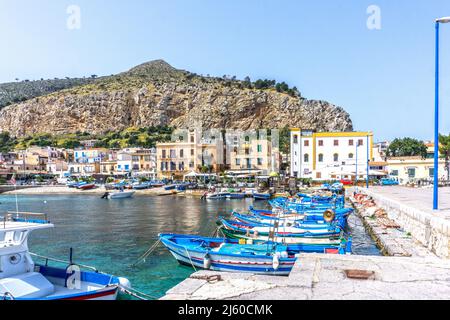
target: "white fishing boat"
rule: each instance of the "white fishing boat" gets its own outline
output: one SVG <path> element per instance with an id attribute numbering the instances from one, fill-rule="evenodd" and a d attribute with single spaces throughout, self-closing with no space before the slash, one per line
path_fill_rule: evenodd
<path id="1" fill-rule="evenodd" d="M 118 192 L 106 192 L 102 197 L 102 198 L 113 199 L 118 199 L 131 198 L 135 193 L 135 191 L 120 191 Z"/>
<path id="2" fill-rule="evenodd" d="M 206 199 L 211 200 L 222 199 L 226 199 L 227 197 L 230 193 L 228 192 L 223 192 L 219 191 L 219 192 L 208 193 L 206 196 Z"/>
<path id="3" fill-rule="evenodd" d="M 50 266 L 50 262 L 55 261 L 61 263 L 63 261 L 35 255 L 29 252 L 28 243 L 29 234 L 35 230 L 49 229 L 55 227 L 48 220 L 46 214 L 9 212 L 0 219 L 0 300 L 115 300 L 121 288 L 130 287 L 129 280 L 98 272 L 94 268 L 73 263 L 71 257 L 65 268 Z M 44 258 L 45 264 L 39 265 L 33 261 L 32 256 Z M 90 268 L 91 271 L 82 271 Z"/>

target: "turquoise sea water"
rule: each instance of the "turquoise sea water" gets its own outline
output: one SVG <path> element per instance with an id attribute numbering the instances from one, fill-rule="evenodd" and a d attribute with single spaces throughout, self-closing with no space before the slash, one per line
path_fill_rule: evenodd
<path id="1" fill-rule="evenodd" d="M 244 210 L 254 203 L 252 199 L 207 201 L 188 197 L 155 197 L 137 196 L 132 199 L 105 200 L 95 195 L 47 195 L 25 196 L 19 195 L 19 211 L 26 211 L 47 213 L 55 229 L 36 231 L 31 235 L 29 243 L 31 252 L 60 259 L 68 260 L 69 248 L 74 248 L 74 262 L 94 266 L 100 271 L 128 278 L 135 288 L 156 298 L 163 296 L 166 291 L 186 278 L 193 272 L 191 268 L 179 265 L 166 249 L 161 246 L 150 256 L 136 267 L 131 267 L 138 257 L 157 241 L 157 234 L 165 232 L 196 234 L 210 236 L 216 229 L 216 222 L 219 216 L 229 216 L 232 209 Z M 357 223 L 353 223 L 354 229 L 354 250 L 359 254 L 379 254 L 374 244 Z M 0 216 L 4 211 L 16 209 L 15 197 L 10 195 L 0 195 Z M 267 202 L 255 202 L 255 207 L 264 208 Z"/>

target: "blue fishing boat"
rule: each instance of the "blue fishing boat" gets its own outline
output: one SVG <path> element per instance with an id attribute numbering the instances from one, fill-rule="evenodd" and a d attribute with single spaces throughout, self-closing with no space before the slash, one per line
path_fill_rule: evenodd
<path id="1" fill-rule="evenodd" d="M 171 253 L 179 263 L 197 268 L 217 271 L 240 272 L 247 272 L 255 274 L 274 275 L 289 275 L 297 259 L 294 253 L 288 251 L 288 247 L 284 245 L 270 244 L 241 244 L 236 240 L 220 238 L 209 238 L 191 235 L 165 234 L 160 234 L 159 238 L 164 245 Z"/>
<path id="2" fill-rule="evenodd" d="M 281 237 L 285 238 L 288 237 L 311 238 L 340 238 L 342 230 L 340 227 L 333 225 L 328 225 L 323 228 L 305 228 L 294 226 L 278 226 L 275 232 L 275 237 Z M 260 237 L 267 239 L 272 231 L 274 231 L 274 225 L 268 226 L 259 226 L 251 223 L 247 223 L 224 219 L 225 218 L 219 218 L 219 223 L 223 225 L 225 229 L 240 234 L 258 235 Z"/>
<path id="3" fill-rule="evenodd" d="M 256 200 L 270 200 L 271 196 L 271 194 L 269 193 L 263 193 L 253 192 L 253 198 Z"/>
<path id="4" fill-rule="evenodd" d="M 233 192 L 229 193 L 226 197 L 229 199 L 244 199 L 246 196 L 246 194 L 241 192 Z"/>
<path id="5" fill-rule="evenodd" d="M 4 237 L 0 239 L 0 259 L 1 263 L 0 282 L 0 300 L 115 300 L 121 288 L 130 287 L 129 280 L 98 272 L 94 268 L 73 263 L 71 258 L 64 268 L 48 265 L 57 262 L 60 266 L 63 261 L 31 254 L 28 248 L 28 237 L 32 231 L 52 228 L 53 224 L 48 221 L 46 215 L 40 214 L 12 212 L 1 217 L 3 221 L 1 225 L 0 230 Z M 43 260 L 46 264 L 35 264 L 32 257 L 36 257 Z"/>
<path id="6" fill-rule="evenodd" d="M 243 223 L 252 224 L 256 226 L 273 226 L 275 221 L 278 221 L 280 226 L 293 226 L 306 229 L 326 229 L 331 225 L 335 225 L 344 228 L 346 224 L 344 219 L 336 219 L 330 223 L 323 220 L 315 220 L 317 221 L 292 218 L 288 218 L 266 217 L 249 214 L 241 214 L 237 212 L 233 212 L 232 215 L 234 219 Z"/>

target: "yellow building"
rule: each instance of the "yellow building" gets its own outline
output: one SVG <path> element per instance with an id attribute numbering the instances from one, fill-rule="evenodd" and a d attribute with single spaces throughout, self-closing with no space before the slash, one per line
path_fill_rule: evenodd
<path id="1" fill-rule="evenodd" d="M 409 157 L 397 157 L 387 158 L 387 168 L 390 176 L 398 180 L 400 184 L 404 184 L 421 180 L 432 180 L 434 176 L 434 158 L 423 158 L 419 156 L 411 156 Z M 445 179 L 447 174 L 445 168 L 445 160 L 440 158 L 438 171 L 439 179 Z"/>
<path id="2" fill-rule="evenodd" d="M 271 141 L 267 138 L 259 139 L 257 137 L 253 137 L 244 136 L 244 141 L 240 141 L 239 139 L 227 139 L 227 143 L 231 143 L 231 147 L 227 145 L 227 160 L 230 171 L 257 171 L 264 175 L 279 171 L 280 157 L 278 148 L 274 148 Z"/>
<path id="3" fill-rule="evenodd" d="M 158 178 L 181 178 L 186 174 L 193 171 L 199 172 L 205 170 L 214 172 L 218 171 L 223 163 L 223 144 L 219 136 L 213 136 L 207 139 L 201 137 L 200 133 L 194 130 L 188 131 L 186 130 L 178 135 L 174 133 L 174 141 L 166 143 L 158 143 L 156 147 L 157 151 L 157 166 Z"/>

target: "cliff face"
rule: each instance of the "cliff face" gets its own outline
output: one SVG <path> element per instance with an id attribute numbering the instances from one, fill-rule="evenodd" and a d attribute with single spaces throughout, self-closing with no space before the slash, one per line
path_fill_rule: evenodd
<path id="1" fill-rule="evenodd" d="M 341 108 L 323 101 L 314 101 L 278 92 L 274 89 L 259 90 L 245 87 L 241 81 L 202 77 L 183 71 L 175 69 L 162 61 L 156 61 L 136 67 L 125 73 L 100 79 L 94 83 L 73 88 L 12 105 L 0 110 L 0 130 L 9 132 L 15 136 L 21 136 L 38 133 L 48 133 L 52 134 L 81 132 L 100 133 L 110 130 L 118 130 L 133 126 L 146 126 L 169 125 L 181 128 L 231 128 L 239 129 L 280 128 L 286 126 L 314 129 L 321 131 L 339 131 L 352 130 L 352 123 L 349 115 Z"/>

